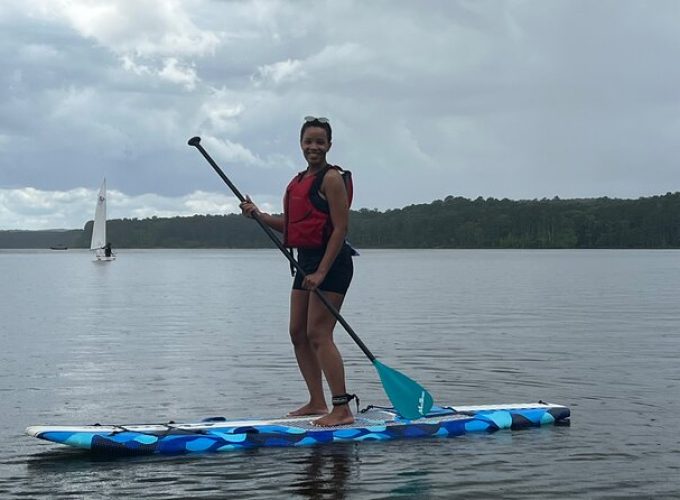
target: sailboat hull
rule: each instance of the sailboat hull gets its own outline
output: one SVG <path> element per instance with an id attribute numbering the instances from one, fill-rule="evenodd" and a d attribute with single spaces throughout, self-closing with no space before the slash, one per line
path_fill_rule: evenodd
<path id="1" fill-rule="evenodd" d="M 116 259 L 116 255 L 111 252 L 113 254 L 109 256 L 108 257 L 103 249 L 96 249 L 95 252 L 95 257 L 94 262 L 108 262 L 113 261 Z"/>
<path id="2" fill-rule="evenodd" d="M 110 257 L 99 257 L 95 258 L 93 262 L 108 262 L 113 261 L 117 258 L 114 256 Z"/>

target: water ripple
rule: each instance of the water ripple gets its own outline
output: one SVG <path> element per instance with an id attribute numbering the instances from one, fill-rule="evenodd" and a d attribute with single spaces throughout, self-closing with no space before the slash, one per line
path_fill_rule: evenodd
<path id="1" fill-rule="evenodd" d="M 296 449 L 269 449 L 210 456 L 101 459 L 22 436 L 24 426 L 39 423 L 158 422 L 223 415 L 237 417 L 283 414 L 306 398 L 287 335 L 289 277 L 276 251 L 228 251 L 122 251 L 113 266 L 93 266 L 86 252 L 17 252 L 0 255 L 0 274 L 13 290 L 0 304 L 0 388 L 6 441 L 0 456 L 0 497 L 9 497 L 254 498 L 486 498 L 677 498 L 680 494 L 680 442 L 674 425 L 680 412 L 677 354 L 680 350 L 680 279 L 679 252 L 613 251 L 366 251 L 356 262 L 357 274 L 342 313 L 380 360 L 422 382 L 441 404 L 474 404 L 549 400 L 572 407 L 572 426 L 439 439 L 338 445 Z M 387 402 L 375 370 L 340 327 L 334 334 L 346 363 L 348 386 L 367 403 Z"/>

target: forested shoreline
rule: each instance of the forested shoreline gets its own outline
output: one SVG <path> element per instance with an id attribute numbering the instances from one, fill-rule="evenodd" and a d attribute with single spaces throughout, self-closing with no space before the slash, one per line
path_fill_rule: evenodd
<path id="1" fill-rule="evenodd" d="M 363 209 L 351 212 L 349 240 L 358 248 L 528 248 L 547 249 L 574 248 L 680 248 L 680 191 L 664 195 L 630 199 L 616 198 L 516 200 L 488 198 L 469 199 L 450 196 L 442 200 L 385 211 Z M 255 222 L 235 214 L 223 215 L 197 215 L 189 217 L 134 219 L 116 219 L 108 221 L 108 238 L 115 248 L 268 248 L 272 245 Z M 50 231 L 0 231 L 0 248 L 48 248 L 58 246 L 73 248 L 88 248 L 93 223 L 89 220 L 81 230 Z"/>

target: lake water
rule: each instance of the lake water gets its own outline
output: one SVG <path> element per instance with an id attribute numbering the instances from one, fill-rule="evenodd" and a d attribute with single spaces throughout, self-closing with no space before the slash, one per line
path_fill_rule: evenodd
<path id="1" fill-rule="evenodd" d="M 102 459 L 22 435 L 27 425 L 182 421 L 220 415 L 234 417 L 282 415 L 303 402 L 306 394 L 287 338 L 289 268 L 277 250 L 120 250 L 115 263 L 96 265 L 86 251 L 0 251 L 0 419 L 3 441 L 0 453 L 0 497 L 108 498 L 403 498 L 680 498 L 680 251 L 595 251 L 371 250 L 355 260 L 356 275 L 342 313 L 379 360 L 411 376 L 430 390 L 438 404 L 459 405 L 546 401 L 570 406 L 573 425 L 439 439 L 334 445 L 295 449 L 268 449 L 200 456 Z M 387 403 L 375 370 L 340 326 L 335 335 L 347 365 L 349 391 L 359 393 L 363 403 Z"/>

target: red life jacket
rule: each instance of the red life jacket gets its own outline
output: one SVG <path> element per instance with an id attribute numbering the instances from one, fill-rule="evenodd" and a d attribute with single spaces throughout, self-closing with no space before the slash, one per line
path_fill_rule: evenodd
<path id="1" fill-rule="evenodd" d="M 318 249 L 325 247 L 333 229 L 328 202 L 320 195 L 319 191 L 324 177 L 330 168 L 336 169 L 342 176 L 347 190 L 348 202 L 351 206 L 353 194 L 353 188 L 351 172 L 344 170 L 337 166 L 329 165 L 312 176 L 304 177 L 305 171 L 301 172 L 292 179 L 286 190 L 284 198 L 284 246 L 292 248 Z"/>

